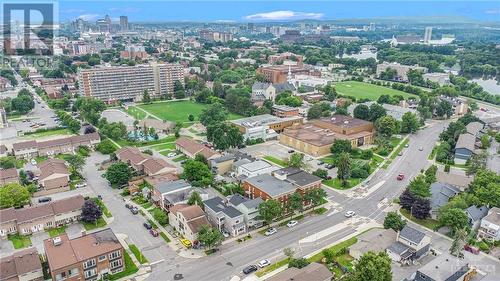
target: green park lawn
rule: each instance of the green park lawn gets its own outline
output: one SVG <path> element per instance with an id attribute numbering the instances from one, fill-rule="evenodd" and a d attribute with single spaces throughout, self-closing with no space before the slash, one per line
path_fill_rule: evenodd
<path id="1" fill-rule="evenodd" d="M 71 135 L 72 133 L 66 128 L 58 128 L 60 129 L 49 130 L 40 132 L 36 132 L 31 134 L 25 134 L 24 138 L 29 138 L 33 139 L 36 138 L 40 138 L 49 136 L 62 135 Z"/>
<path id="2" fill-rule="evenodd" d="M 167 149 L 171 150 L 175 150 L 175 143 L 173 142 L 169 143 L 165 143 L 157 145 L 154 145 L 147 148 L 149 148 L 154 150 L 159 151 Z"/>
<path id="3" fill-rule="evenodd" d="M 15 249 L 20 249 L 29 247 L 32 245 L 31 241 L 30 236 L 25 236 L 18 234 L 14 234 L 12 235 L 8 235 L 8 241 L 9 239 L 12 243 Z"/>
<path id="4" fill-rule="evenodd" d="M 385 94 L 391 96 L 400 95 L 404 97 L 405 99 L 411 97 L 416 97 L 418 96 L 401 91 L 390 88 L 385 87 L 371 84 L 363 82 L 351 81 L 343 81 L 335 84 L 335 88 L 337 92 L 342 95 L 355 97 L 357 99 L 364 99 L 377 100 L 380 96 Z"/>
<path id="5" fill-rule="evenodd" d="M 266 156 L 264 156 L 263 159 L 267 160 L 279 166 L 284 167 L 288 164 L 287 163 L 284 159 L 279 159 L 275 157 L 268 155 Z"/>
<path id="6" fill-rule="evenodd" d="M 203 109 L 207 107 L 207 105 L 190 101 L 178 101 L 176 102 L 163 102 L 147 104 L 144 104 L 137 106 L 143 109 L 164 120 L 176 122 L 189 122 L 188 118 L 191 113 L 195 118 L 197 120 Z M 229 114 L 228 119 L 236 119 L 241 118 L 241 116 L 234 114 Z"/>
<path id="7" fill-rule="evenodd" d="M 365 179 L 354 178 L 351 178 L 347 180 L 348 184 L 347 186 L 342 186 L 342 181 L 337 178 L 333 178 L 335 179 L 327 180 L 323 180 L 322 183 L 332 188 L 342 190 L 349 189 L 355 186 Z"/>
<path id="8" fill-rule="evenodd" d="M 129 115 L 133 117 L 137 120 L 141 120 L 145 118 L 146 117 L 146 113 L 143 111 L 139 109 L 134 106 L 129 106 L 126 111 Z"/>

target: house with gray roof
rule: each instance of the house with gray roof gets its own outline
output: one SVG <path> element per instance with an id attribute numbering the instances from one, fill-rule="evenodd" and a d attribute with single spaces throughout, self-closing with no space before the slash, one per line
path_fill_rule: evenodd
<path id="1" fill-rule="evenodd" d="M 484 124 L 480 122 L 470 122 L 466 127 L 466 132 L 476 137 L 478 137 L 481 131 L 484 127 Z"/>
<path id="2" fill-rule="evenodd" d="M 412 260 L 417 260 L 424 256 L 429 252 L 430 246 L 431 238 L 423 232 L 412 227 L 407 224 L 399 233 L 398 231 L 396 242 L 392 244 L 386 250 L 387 253 L 392 260 L 399 263 L 404 264 L 409 264 Z"/>
<path id="3" fill-rule="evenodd" d="M 412 281 L 445 281 L 472 280 L 476 274 L 476 270 L 471 268 L 468 263 L 467 260 L 458 258 L 447 253 L 442 253 L 434 259 L 417 270 Z"/>
<path id="4" fill-rule="evenodd" d="M 243 213 L 230 204 L 226 198 L 215 197 L 204 201 L 204 209 L 207 215 L 209 222 L 216 227 L 221 231 L 226 232 L 233 236 L 238 236 L 246 231 L 246 227 Z"/>
<path id="5" fill-rule="evenodd" d="M 252 102 L 262 102 L 266 100 L 270 100 L 274 101 L 276 96 L 276 88 L 271 83 L 255 82 L 252 86 L 252 91 L 251 98 Z"/>
<path id="6" fill-rule="evenodd" d="M 454 162 L 457 164 L 465 164 L 466 161 L 471 158 L 474 153 L 475 155 L 475 146 L 476 138 L 474 135 L 467 133 L 463 133 L 465 134 L 460 134 L 455 147 L 455 151 Z"/>
<path id="7" fill-rule="evenodd" d="M 478 230 L 481 221 L 488 213 L 489 209 L 487 206 L 483 206 L 479 207 L 474 205 L 469 207 L 464 211 L 467 215 L 468 219 L 468 223 L 470 227 L 474 230 Z"/>
<path id="8" fill-rule="evenodd" d="M 263 225 L 263 221 L 260 217 L 258 208 L 261 203 L 264 202 L 260 197 L 254 199 L 250 199 L 243 196 L 239 194 L 235 194 L 228 197 L 229 204 L 233 206 L 237 209 L 243 214 L 245 223 L 247 229 L 257 228 Z"/>
<path id="9" fill-rule="evenodd" d="M 431 209 L 431 218 L 437 219 L 439 207 L 440 208 L 448 203 L 450 199 L 460 193 L 460 189 L 452 185 L 436 182 L 430 185 L 431 193 L 431 197 L 430 201 Z"/>
<path id="10" fill-rule="evenodd" d="M 183 198 L 187 197 L 192 187 L 190 183 L 182 179 L 173 181 L 167 180 L 158 182 L 153 185 L 152 190 L 152 199 L 154 203 L 162 208 L 162 209 L 167 210 L 172 206 L 181 202 L 179 201 L 184 201 Z"/>

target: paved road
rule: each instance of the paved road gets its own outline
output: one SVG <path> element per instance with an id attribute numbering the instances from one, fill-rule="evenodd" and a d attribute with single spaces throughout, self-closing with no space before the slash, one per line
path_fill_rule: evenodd
<path id="1" fill-rule="evenodd" d="M 395 159 L 389 169 L 378 171 L 371 180 L 373 190 L 364 198 L 357 199 L 330 189 L 327 190 L 329 198 L 340 204 L 337 212 L 313 217 L 302 222 L 293 229 L 279 229 L 277 234 L 270 237 L 264 237 L 257 235 L 250 240 L 240 244 L 235 243 L 223 245 L 219 254 L 202 259 L 193 261 L 180 258 L 175 258 L 166 264 L 155 266 L 148 280 L 173 280 L 173 274 L 178 272 L 184 275 L 185 280 L 228 280 L 236 275 L 243 277 L 241 271 L 247 264 L 254 264 L 264 258 L 270 258 L 272 262 L 278 257 L 283 257 L 282 249 L 286 247 L 294 248 L 299 255 L 305 255 L 334 242 L 345 236 L 355 232 L 356 226 L 363 222 L 374 220 L 382 223 L 387 205 L 382 202 L 389 202 L 400 194 L 410 178 L 416 175 L 420 170 L 428 165 L 427 157 L 437 139 L 440 132 L 447 126 L 447 122 L 434 124 L 415 135 L 410 137 L 410 148 L 402 156 Z M 355 220 L 345 218 L 343 214 L 345 210 L 354 210 L 358 214 Z M 396 180 L 396 175 L 402 172 L 406 173 L 406 179 L 402 182 Z M 299 244 L 302 239 L 312 241 Z M 357 223 L 343 224 L 352 221 L 358 221 Z M 423 151 L 418 151 L 417 147 L 423 147 Z"/>

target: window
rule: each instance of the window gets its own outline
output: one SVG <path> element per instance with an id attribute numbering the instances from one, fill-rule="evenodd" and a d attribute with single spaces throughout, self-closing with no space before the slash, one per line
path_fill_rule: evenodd
<path id="1" fill-rule="evenodd" d="M 116 267 L 121 267 L 122 265 L 122 259 L 118 259 L 113 261 L 110 263 L 110 268 L 113 269 L 118 268 Z"/>
<path id="2" fill-rule="evenodd" d="M 96 275 L 97 275 L 97 270 L 96 268 L 92 268 L 92 269 L 85 271 L 84 276 L 85 274 L 85 279 L 91 278 L 92 277 Z"/>
<path id="3" fill-rule="evenodd" d="M 62 272 L 56 275 L 56 281 L 58 281 L 66 279 L 66 272 Z"/>
<path id="4" fill-rule="evenodd" d="M 75 276 L 79 274 L 79 269 L 77 268 L 72 268 L 74 269 L 70 269 L 68 272 L 68 273 L 70 277 Z"/>
<path id="5" fill-rule="evenodd" d="M 95 259 L 91 259 L 86 261 L 83 263 L 83 268 L 86 269 L 90 267 L 92 267 L 96 265 L 96 263 Z"/>
<path id="6" fill-rule="evenodd" d="M 114 252 L 113 252 L 109 254 L 109 258 L 110 260 L 115 259 L 121 256 L 121 252 L 119 250 Z"/>
<path id="7" fill-rule="evenodd" d="M 106 260 L 106 255 L 102 255 L 98 257 L 98 261 L 100 262 Z"/>

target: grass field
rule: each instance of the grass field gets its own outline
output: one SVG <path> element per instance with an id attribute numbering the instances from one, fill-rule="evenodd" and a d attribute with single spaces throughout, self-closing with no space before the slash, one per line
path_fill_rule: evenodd
<path id="1" fill-rule="evenodd" d="M 400 95 L 404 97 L 405 99 L 409 97 L 418 97 L 408 93 L 393 89 L 385 87 L 362 82 L 352 81 L 346 81 L 344 82 L 340 82 L 335 84 L 335 88 L 337 93 L 348 96 L 352 96 L 358 99 L 364 99 L 377 100 L 381 95 L 385 94 L 391 96 Z"/>
<path id="2" fill-rule="evenodd" d="M 24 248 L 29 247 L 32 245 L 31 241 L 30 236 L 25 236 L 18 234 L 10 235 L 9 233 L 8 237 L 8 241 L 9 239 L 12 243 L 15 249 L 20 249 Z"/>
<path id="3" fill-rule="evenodd" d="M 133 106 L 130 106 L 126 111 L 126 112 L 137 120 L 141 120 L 145 118 L 146 117 L 146 113 L 143 111 Z"/>
<path id="4" fill-rule="evenodd" d="M 412 216 L 408 210 L 402 208 L 401 207 L 400 212 L 406 219 L 412 220 L 411 221 L 433 230 L 437 229 L 440 225 L 440 223 L 436 220 L 430 218 L 426 219 L 418 219 Z"/>
<path id="5" fill-rule="evenodd" d="M 164 120 L 172 121 L 177 122 L 189 122 L 188 118 L 191 113 L 194 117 L 196 121 L 197 120 L 203 109 L 207 107 L 207 105 L 193 102 L 189 101 L 180 101 L 176 102 L 166 102 L 147 104 L 137 106 L 143 109 Z M 236 119 L 241 118 L 241 116 L 234 114 L 229 114 L 228 119 Z"/>
<path id="6" fill-rule="evenodd" d="M 58 129 L 42 131 L 40 132 L 35 132 L 31 134 L 25 134 L 24 138 L 38 138 L 50 136 L 59 135 L 70 135 L 72 134 L 68 129 L 64 128 L 58 128 Z"/>
<path id="7" fill-rule="evenodd" d="M 48 231 L 49 235 L 51 238 L 62 235 L 64 232 L 65 234 L 66 226 L 61 226 L 61 227 L 49 229 Z"/>
<path id="8" fill-rule="evenodd" d="M 279 159 L 275 157 L 267 155 L 268 156 L 264 156 L 263 159 L 267 160 L 279 166 L 284 167 L 287 165 L 287 161 L 286 161 L 283 159 Z"/>

